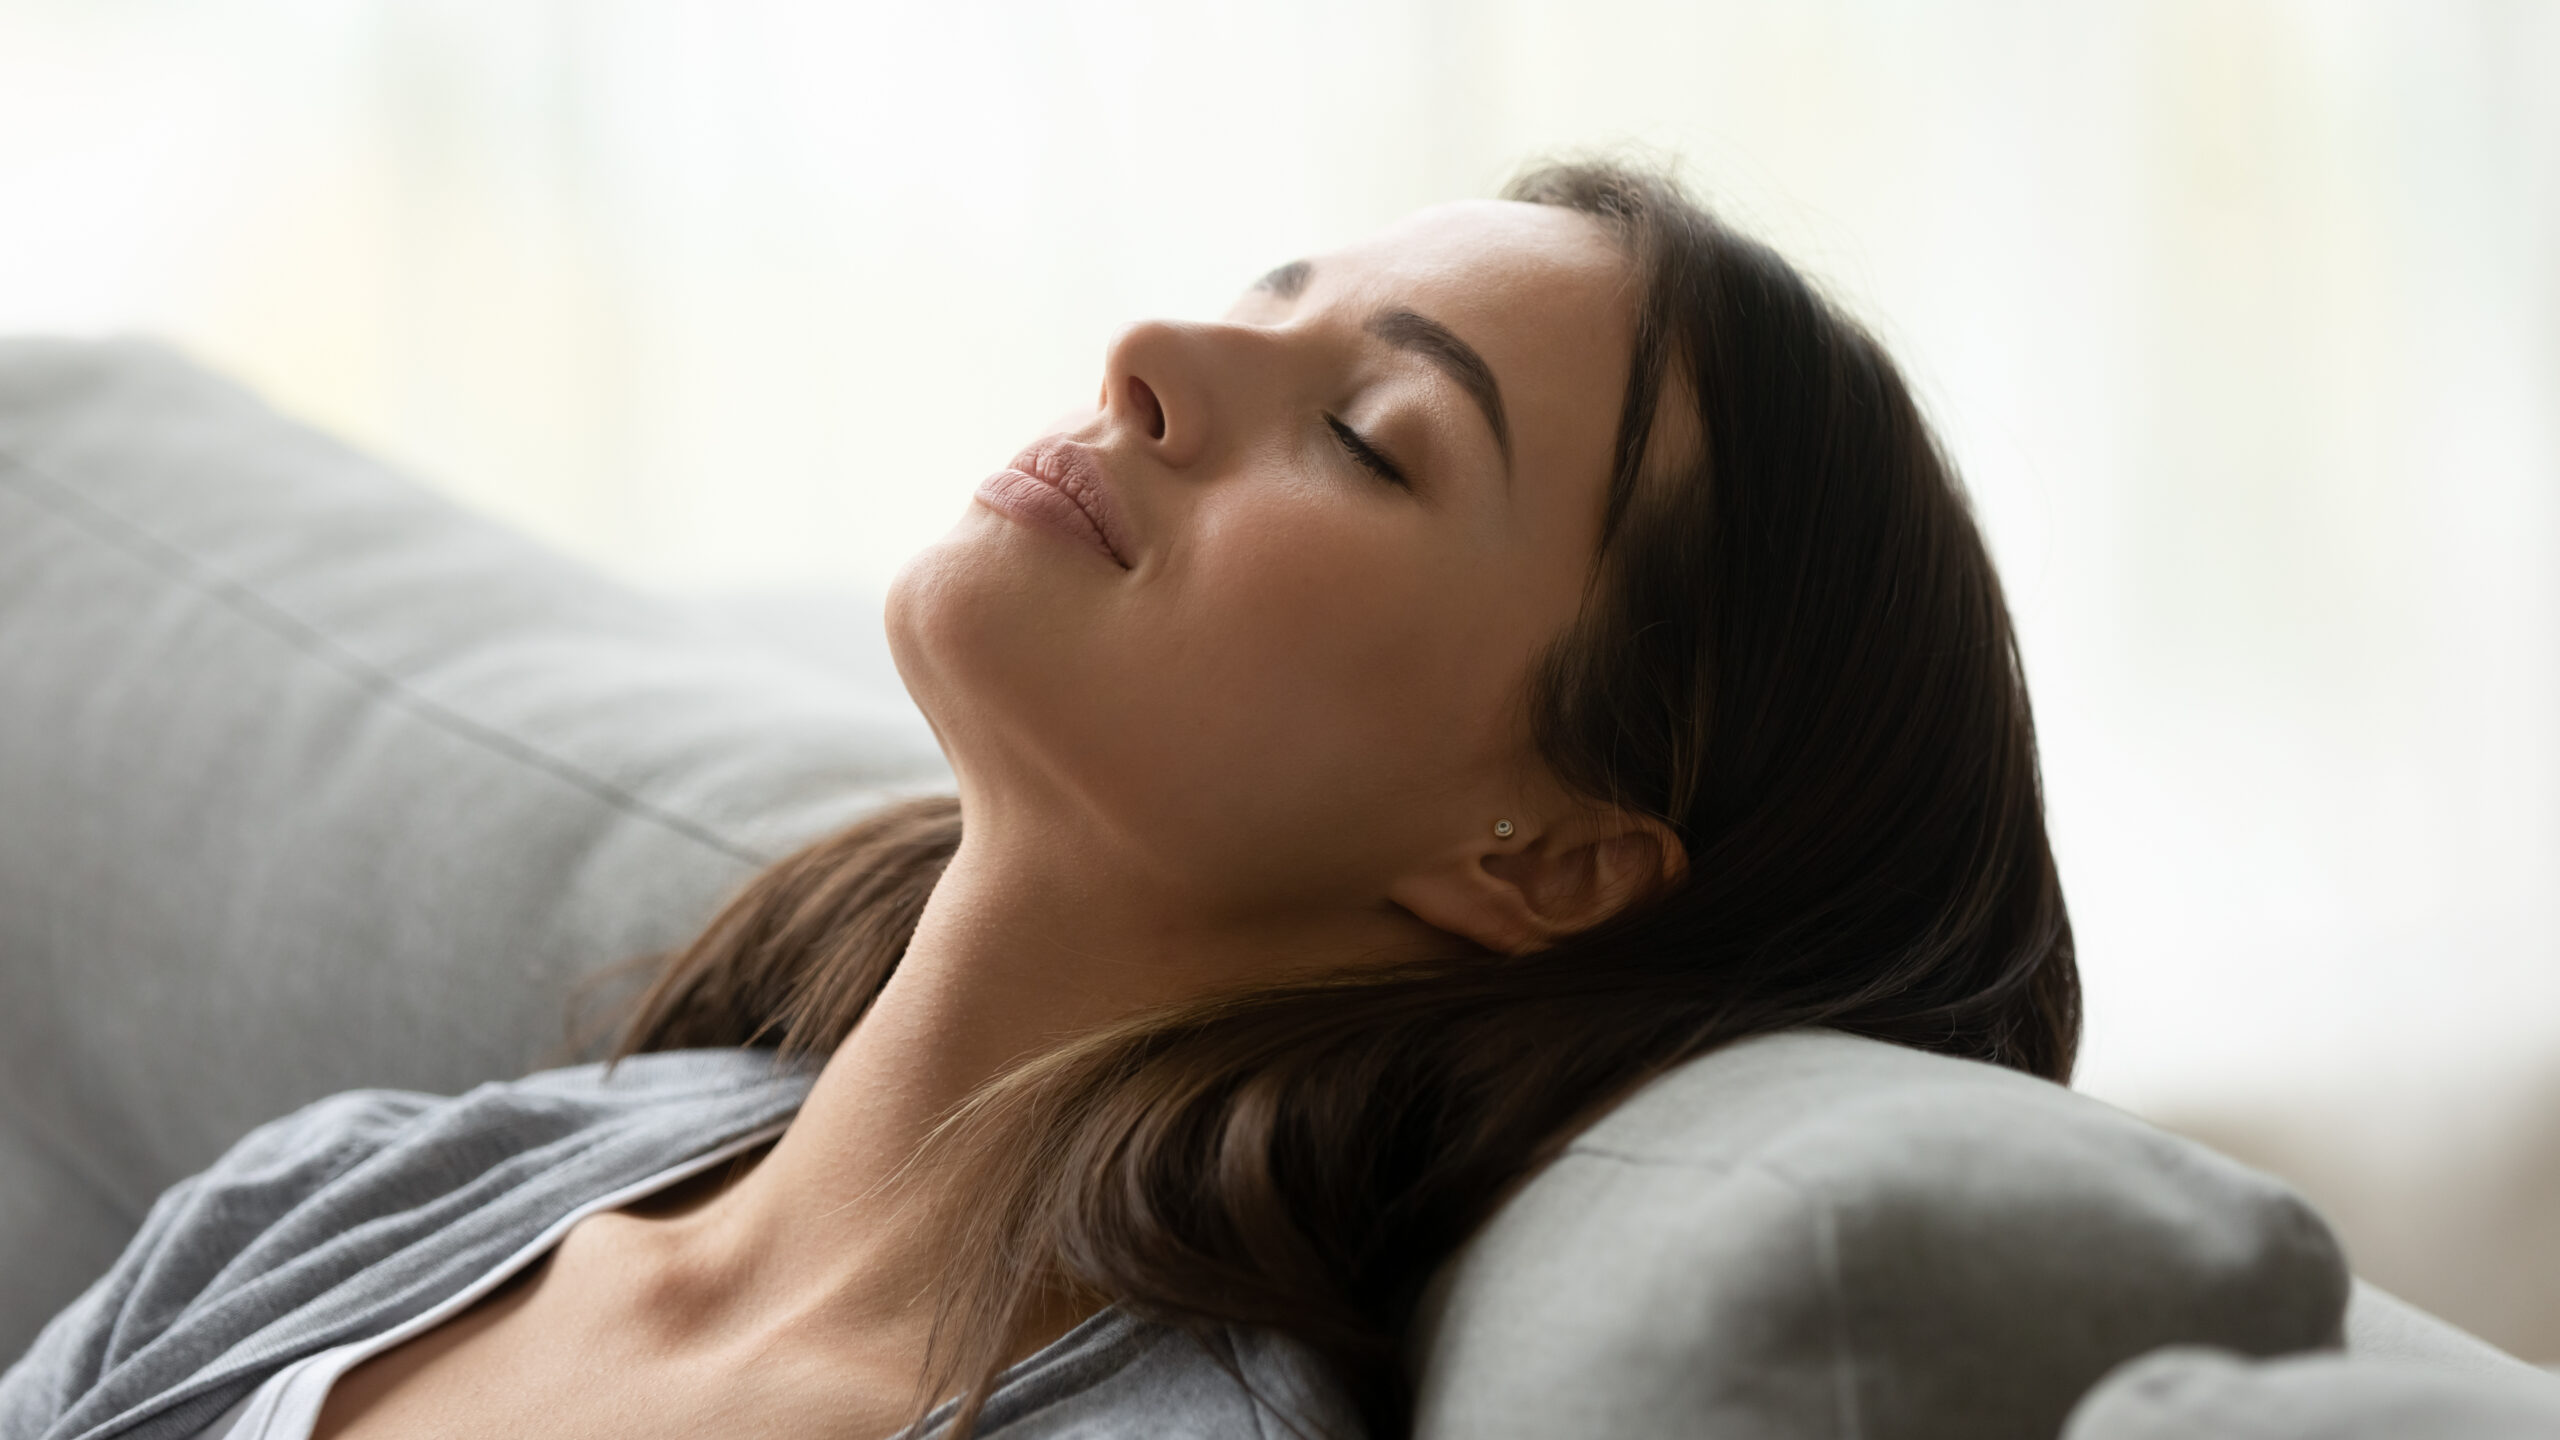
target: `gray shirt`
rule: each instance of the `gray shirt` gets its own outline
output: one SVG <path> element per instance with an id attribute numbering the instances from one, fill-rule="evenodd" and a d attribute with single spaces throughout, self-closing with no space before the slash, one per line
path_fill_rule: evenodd
<path id="1" fill-rule="evenodd" d="M 333 1097 L 250 1133 L 210 1169 L 163 1194 L 116 1265 L 52 1323 L 0 1381 L 0 1440 L 179 1440 L 194 1435 L 277 1370 L 307 1355 L 389 1329 L 459 1292 L 579 1206 L 792 1116 L 810 1081 L 755 1051 L 690 1051 L 548 1072 L 450 1097 L 372 1090 Z M 1302 1350 L 1271 1334 L 1231 1329 L 1203 1339 L 1110 1309 L 1005 1373 L 979 1429 L 1007 1440 L 1274 1440 L 1294 1434 L 1356 1436 L 1347 1405 Z"/>

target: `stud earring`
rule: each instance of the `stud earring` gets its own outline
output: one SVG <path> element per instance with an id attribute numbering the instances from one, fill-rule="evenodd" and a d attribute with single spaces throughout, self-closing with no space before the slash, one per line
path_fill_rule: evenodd
<path id="1" fill-rule="evenodd" d="M 1501 819 L 1496 821 L 1493 827 L 1493 832 L 1497 838 L 1508 838 L 1512 836 L 1515 828 L 1512 821 L 1505 819 Z"/>

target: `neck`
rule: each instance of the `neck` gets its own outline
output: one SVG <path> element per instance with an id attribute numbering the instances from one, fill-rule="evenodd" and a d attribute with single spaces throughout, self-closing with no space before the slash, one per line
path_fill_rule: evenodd
<path id="1" fill-rule="evenodd" d="M 959 1158 L 925 1142 L 965 1099 L 1012 1066 L 1076 1037 L 1153 1010 L 1282 976 L 1315 962 L 1392 943 L 1394 926 L 1363 918 L 1335 927 L 1185 924 L 1174 918 L 1185 910 L 1126 880 L 1134 867 L 1082 863 L 1101 847 L 982 823 L 973 815 L 962 843 L 928 903 L 903 960 L 849 1037 L 828 1060 L 797 1120 L 767 1158 L 703 1214 L 705 1239 L 715 1239 L 741 1315 L 821 1317 L 845 1334 L 907 1336 L 919 1358 L 963 1218 L 988 1198 L 967 1194 Z M 1025 1343 L 1045 1342 L 1082 1316 L 1049 1315 Z"/>

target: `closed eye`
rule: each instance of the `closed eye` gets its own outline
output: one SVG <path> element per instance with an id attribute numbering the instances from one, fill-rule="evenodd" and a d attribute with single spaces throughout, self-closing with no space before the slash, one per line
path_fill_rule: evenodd
<path id="1" fill-rule="evenodd" d="M 1345 451 L 1358 463 L 1388 483 L 1409 491 L 1414 487 L 1400 466 L 1335 415 L 1325 414 L 1323 419 Z"/>

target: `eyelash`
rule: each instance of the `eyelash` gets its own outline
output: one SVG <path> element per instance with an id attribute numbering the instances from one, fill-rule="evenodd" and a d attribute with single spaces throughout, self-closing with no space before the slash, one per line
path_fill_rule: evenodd
<path id="1" fill-rule="evenodd" d="M 1408 491 L 1412 489 L 1411 482 L 1400 467 L 1339 418 L 1329 413 L 1322 417 L 1337 440 L 1354 461 L 1389 483 Z"/>

